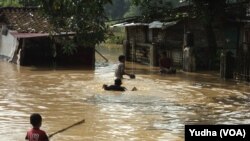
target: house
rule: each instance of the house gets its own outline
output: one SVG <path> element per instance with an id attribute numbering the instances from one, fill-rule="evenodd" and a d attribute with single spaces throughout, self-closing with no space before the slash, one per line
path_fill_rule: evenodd
<path id="1" fill-rule="evenodd" d="M 169 57 L 173 60 L 173 64 L 175 67 L 182 68 L 183 66 L 183 54 L 184 46 L 188 45 L 194 48 L 200 52 L 199 54 L 195 54 L 196 60 L 196 68 L 208 68 L 208 59 L 206 54 L 209 48 L 206 45 L 206 37 L 204 33 L 204 29 L 202 27 L 200 23 L 192 19 L 184 19 L 182 20 L 175 20 L 164 22 L 159 21 L 155 21 L 147 23 L 139 22 L 120 23 L 112 26 L 115 27 L 125 27 L 126 34 L 124 44 L 124 53 L 126 56 L 128 61 L 134 61 L 139 63 L 148 65 L 153 66 L 159 66 L 158 62 L 159 56 L 161 52 L 165 51 Z"/>
<path id="2" fill-rule="evenodd" d="M 126 56 L 128 61 L 133 61 L 153 66 L 158 66 L 159 52 L 166 51 L 169 57 L 173 59 L 174 66 L 182 68 L 184 71 L 209 70 L 211 62 L 209 56 L 210 49 L 208 45 L 204 23 L 195 17 L 185 17 L 177 19 L 170 19 L 167 21 L 161 21 L 141 22 L 137 20 L 140 18 L 134 19 L 129 19 L 129 21 L 114 25 L 120 27 L 125 27 L 126 33 L 124 44 L 124 53 Z M 217 45 L 216 52 L 216 56 L 214 57 L 216 64 L 213 64 L 220 73 L 221 78 L 234 78 L 236 79 L 250 81 L 250 26 L 250 2 L 234 2 L 227 3 L 226 12 L 222 19 L 212 23 L 213 30 Z M 175 9 L 177 12 L 184 13 L 189 9 L 186 5 Z"/>
<path id="3" fill-rule="evenodd" d="M 24 66 L 37 65 L 47 65 L 53 63 L 57 63 L 57 65 L 81 65 L 94 66 L 95 56 L 95 47 L 77 47 L 77 52 L 71 55 L 65 54 L 63 49 L 63 45 L 59 42 L 57 40 L 58 37 L 63 38 L 69 37 L 74 35 L 74 32 L 67 31 L 66 29 L 62 29 L 61 33 L 52 35 L 53 31 L 53 26 L 48 22 L 47 18 L 40 13 L 38 8 L 18 7 L 2 7 L 0 10 L 0 28 L 1 32 L 0 37 L 0 58 L 4 60 Z"/>

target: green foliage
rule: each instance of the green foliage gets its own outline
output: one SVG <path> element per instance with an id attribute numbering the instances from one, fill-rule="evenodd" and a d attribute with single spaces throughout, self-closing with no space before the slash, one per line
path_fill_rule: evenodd
<path id="1" fill-rule="evenodd" d="M 122 44 L 124 39 L 125 39 L 124 30 L 124 28 L 114 27 L 116 28 L 113 28 L 109 29 L 109 35 L 107 39 L 106 38 L 105 43 L 112 44 Z"/>
<path id="2" fill-rule="evenodd" d="M 40 0 L 18 0 L 21 5 L 24 6 L 39 6 L 40 4 Z"/>
<path id="3" fill-rule="evenodd" d="M 58 35 L 63 31 L 67 30 L 69 32 L 74 32 L 77 34 L 72 38 L 67 41 L 72 44 L 67 46 L 66 52 L 70 47 L 77 46 L 93 47 L 98 44 L 105 40 L 107 28 L 105 22 L 107 19 L 104 10 L 104 5 L 111 2 L 111 0 L 40 0 L 42 4 L 42 9 L 45 14 L 49 17 L 49 21 L 55 26 L 50 31 L 56 31 Z"/>
<path id="4" fill-rule="evenodd" d="M 1 0 L 0 2 L 0 6 L 4 7 L 7 6 L 22 6 L 20 5 L 18 0 Z"/>
<path id="5" fill-rule="evenodd" d="M 112 4 L 106 4 L 105 7 L 105 11 L 107 14 L 109 18 L 110 19 L 114 20 L 115 19 L 119 19 L 123 17 L 125 13 L 129 10 L 130 6 L 130 0 L 112 0 Z"/>
<path id="6" fill-rule="evenodd" d="M 76 53 L 77 52 L 77 48 L 72 40 L 61 40 L 61 44 L 65 45 L 63 47 L 63 53 L 66 54 L 70 55 Z"/>
<path id="7" fill-rule="evenodd" d="M 203 18 L 204 18 L 206 24 L 207 23 L 214 21 L 214 19 L 219 18 L 217 17 L 221 17 L 225 15 L 225 11 L 226 3 L 227 0 L 219 0 L 215 1 L 207 0 L 192 0 L 192 1 L 195 6 L 197 13 L 197 15 Z"/>
<path id="8" fill-rule="evenodd" d="M 139 7 L 134 5 L 132 5 L 128 8 L 130 9 L 125 13 L 123 17 L 125 18 L 129 17 L 140 16 L 141 14 Z"/>
<path id="9" fill-rule="evenodd" d="M 132 0 L 135 5 L 139 6 L 141 13 L 142 17 L 143 15 L 144 20 L 148 21 L 157 20 L 163 20 L 165 18 L 169 18 L 171 15 L 171 10 L 173 7 L 172 2 L 169 0 Z"/>
<path id="10" fill-rule="evenodd" d="M 12 6 L 16 7 L 23 6 L 39 6 L 40 2 L 40 0 L 1 0 L 0 2 L 0 6 L 4 6 L 2 7 L 8 6 Z"/>
<path id="11" fill-rule="evenodd" d="M 112 3 L 112 0 L 1 0 L 0 6 L 39 6 L 43 12 L 48 18 L 51 23 L 52 23 L 53 27 L 50 26 L 51 34 L 60 34 L 65 31 L 72 32 L 76 33 L 74 37 L 70 38 L 65 41 L 64 36 L 61 40 L 65 46 L 65 52 L 72 53 L 75 51 L 74 47 L 78 46 L 93 47 L 98 44 L 104 41 L 106 37 L 107 26 L 105 25 L 105 21 L 107 20 L 104 9 L 104 5 Z M 56 39 L 59 40 L 61 39 Z"/>

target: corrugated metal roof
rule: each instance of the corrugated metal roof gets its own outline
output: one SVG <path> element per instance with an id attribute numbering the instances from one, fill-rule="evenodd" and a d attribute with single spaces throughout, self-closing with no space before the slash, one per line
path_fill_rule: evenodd
<path id="1" fill-rule="evenodd" d="M 177 24 L 178 21 L 166 22 L 155 21 L 149 24 L 149 28 L 164 28 L 162 29 L 169 27 L 169 26 L 173 26 L 173 25 Z"/>
<path id="2" fill-rule="evenodd" d="M 123 27 L 136 26 L 147 26 L 150 24 L 146 23 L 130 23 L 124 22 L 126 23 L 121 23 L 110 26 L 113 27 Z"/>
<path id="3" fill-rule="evenodd" d="M 123 23 L 119 23 L 111 26 L 112 27 L 123 27 L 138 26 L 148 26 L 150 28 L 164 28 L 162 29 L 169 27 L 169 26 L 173 26 L 173 25 L 177 24 L 178 21 L 165 22 L 155 21 L 154 22 L 147 24 L 149 23 L 126 23 L 128 22 Z"/>

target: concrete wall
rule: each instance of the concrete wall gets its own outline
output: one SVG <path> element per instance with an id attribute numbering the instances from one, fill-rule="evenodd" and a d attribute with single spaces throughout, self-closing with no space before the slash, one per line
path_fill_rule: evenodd
<path id="1" fill-rule="evenodd" d="M 9 30 L 7 35 L 0 34 L 0 57 L 6 60 L 10 61 L 10 58 L 11 60 L 13 56 L 16 48 L 18 46 L 18 42 L 16 38 L 10 34 L 11 30 L 10 32 Z"/>

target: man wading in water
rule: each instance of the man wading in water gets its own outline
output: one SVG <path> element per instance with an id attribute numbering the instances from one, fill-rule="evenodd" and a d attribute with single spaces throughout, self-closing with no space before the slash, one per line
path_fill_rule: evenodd
<path id="1" fill-rule="evenodd" d="M 127 75 L 132 79 L 136 78 L 135 77 L 135 75 L 133 74 L 129 74 L 125 72 L 125 56 L 123 55 L 121 55 L 118 57 L 119 63 L 115 71 L 115 75 L 116 79 L 115 80 L 115 84 L 113 85 L 107 86 L 109 85 L 104 84 L 103 87 L 105 90 L 121 91 L 125 91 L 126 89 L 126 88 L 121 86 L 122 82 L 121 79 L 123 79 L 123 75 Z M 131 89 L 133 90 L 131 91 L 135 91 L 138 89 L 135 87 Z"/>
<path id="2" fill-rule="evenodd" d="M 119 63 L 115 71 L 115 77 L 118 79 L 123 79 L 123 75 L 128 75 L 131 79 L 135 78 L 135 75 L 134 74 L 130 74 L 125 72 L 125 56 L 123 55 L 121 55 L 118 57 Z"/>

